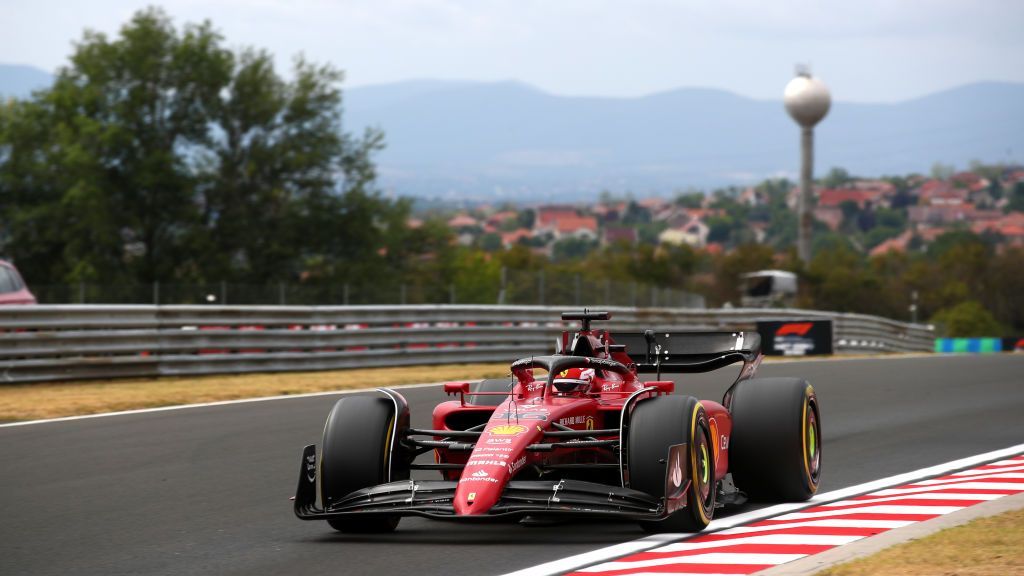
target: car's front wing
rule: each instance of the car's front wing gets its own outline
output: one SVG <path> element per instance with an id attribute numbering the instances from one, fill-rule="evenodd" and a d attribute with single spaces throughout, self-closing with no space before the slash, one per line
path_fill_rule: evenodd
<path id="1" fill-rule="evenodd" d="M 435 519 L 477 521 L 512 520 L 523 517 L 567 516 L 617 518 L 624 520 L 658 520 L 667 516 L 664 500 L 630 488 L 576 480 L 530 481 L 512 481 L 507 484 L 500 499 L 486 514 L 467 516 L 455 515 L 453 503 L 458 481 L 403 480 L 383 484 L 356 491 L 324 510 L 316 505 L 316 450 L 313 444 L 304 450 L 299 482 L 294 504 L 295 513 L 302 520 L 319 520 L 346 517 L 387 515 L 420 516 Z"/>

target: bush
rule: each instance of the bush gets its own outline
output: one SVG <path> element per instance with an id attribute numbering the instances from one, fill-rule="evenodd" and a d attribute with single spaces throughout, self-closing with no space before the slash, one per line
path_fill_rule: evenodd
<path id="1" fill-rule="evenodd" d="M 941 333 L 948 337 L 1001 337 L 1004 333 L 1004 329 L 995 319 L 989 311 L 976 301 L 965 301 L 952 307 L 943 309 L 934 315 L 932 322 L 938 325 Z"/>

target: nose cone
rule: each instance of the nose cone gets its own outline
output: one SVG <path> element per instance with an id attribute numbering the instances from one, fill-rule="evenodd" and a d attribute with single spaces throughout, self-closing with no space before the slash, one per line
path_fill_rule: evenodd
<path id="1" fill-rule="evenodd" d="M 795 121 L 802 126 L 809 127 L 813 126 L 822 120 L 830 110 L 831 98 L 829 90 L 820 79 L 806 75 L 799 75 L 790 81 L 787 85 L 784 92 L 784 101 L 786 110 Z"/>
<path id="2" fill-rule="evenodd" d="M 462 473 L 456 491 L 453 505 L 456 515 L 479 515 L 487 513 L 498 501 L 506 485 L 512 476 L 511 465 L 523 457 L 526 447 L 542 435 L 539 427 L 524 423 L 497 423 L 487 428 L 480 438 Z"/>

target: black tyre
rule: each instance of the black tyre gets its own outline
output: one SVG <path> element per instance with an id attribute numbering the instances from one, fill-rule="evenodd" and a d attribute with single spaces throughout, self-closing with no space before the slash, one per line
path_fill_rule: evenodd
<path id="1" fill-rule="evenodd" d="M 743 381 L 735 385 L 728 405 L 734 422 L 730 442 L 729 465 L 736 486 L 754 499 L 765 501 L 805 501 L 816 493 L 820 480 L 822 451 L 820 417 L 817 398 L 813 388 L 805 380 L 790 378 L 766 378 Z"/>
<path id="2" fill-rule="evenodd" d="M 408 479 L 408 469 L 400 464 L 397 457 L 391 462 L 391 436 L 394 424 L 395 410 L 393 403 L 387 398 L 368 396 L 346 396 L 337 402 L 329 414 L 324 430 L 319 474 L 321 502 L 325 508 L 357 490 L 390 481 Z M 363 518 L 339 518 L 327 520 L 331 527 L 344 532 L 365 533 L 394 531 L 399 522 L 400 516 L 371 516 Z M 394 469 L 388 469 L 394 463 Z"/>
<path id="3" fill-rule="evenodd" d="M 471 383 L 470 388 L 470 393 L 486 392 L 490 393 L 495 392 L 504 392 L 505 396 L 499 395 L 468 396 L 465 403 L 478 406 L 491 406 L 496 407 L 503 403 L 511 392 L 510 378 L 504 378 L 502 379 L 486 379 L 475 383 Z"/>
<path id="4" fill-rule="evenodd" d="M 689 460 L 690 475 L 686 498 L 687 506 L 661 521 L 641 522 L 641 526 L 648 532 L 698 532 L 706 527 L 712 518 L 715 506 L 716 490 L 713 449 L 706 413 L 700 402 L 693 397 L 667 395 L 644 400 L 636 405 L 629 422 L 628 445 L 629 486 L 657 497 L 665 497 L 669 450 L 671 445 L 687 443 L 686 456 Z M 680 486 L 685 485 L 685 479 L 680 478 Z M 688 467 L 677 463 L 683 471 Z"/>

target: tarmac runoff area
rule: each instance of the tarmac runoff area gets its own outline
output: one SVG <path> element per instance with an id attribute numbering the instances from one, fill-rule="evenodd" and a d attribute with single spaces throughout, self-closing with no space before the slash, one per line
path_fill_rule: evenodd
<path id="1" fill-rule="evenodd" d="M 633 542 L 642 551 L 598 562 L 584 556 L 516 572 L 514 576 L 567 573 L 571 576 L 651 576 L 655 574 L 704 575 L 743 574 L 801 576 L 878 552 L 891 546 L 980 518 L 1024 507 L 1024 444 L 1004 450 L 958 461 L 919 471 L 816 497 L 832 501 L 737 525 L 734 518 L 729 527 L 711 525 L 713 532 L 654 546 L 655 537 Z M 847 498 L 839 494 L 888 482 L 893 487 L 878 489 Z M 1002 459 L 979 465 L 969 462 L 999 455 Z M 573 563 L 581 568 L 566 572 L 567 565 Z M 918 479 L 906 483 L 905 477 L 916 475 Z M 973 467 L 949 473 L 965 466 Z"/>

